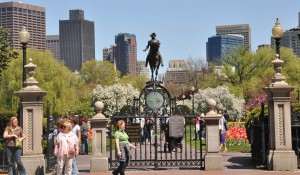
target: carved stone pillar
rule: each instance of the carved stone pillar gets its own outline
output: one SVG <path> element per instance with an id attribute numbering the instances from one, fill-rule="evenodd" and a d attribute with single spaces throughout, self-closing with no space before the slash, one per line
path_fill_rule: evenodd
<path id="1" fill-rule="evenodd" d="M 276 53 L 276 59 L 272 61 L 272 62 L 277 73 L 272 77 L 272 83 L 268 86 L 263 89 L 267 92 L 268 98 L 268 108 L 269 118 L 268 116 L 269 124 L 269 143 L 268 162 L 267 160 L 269 170 L 280 171 L 292 171 L 297 170 L 297 158 L 294 151 L 292 150 L 291 129 L 291 116 L 290 93 L 294 88 L 288 85 L 285 81 L 285 77 L 281 73 L 282 66 L 284 61 L 279 59 L 279 55 Z"/>
<path id="2" fill-rule="evenodd" d="M 205 170 L 223 170 L 224 168 L 223 163 L 223 159 L 219 152 L 220 141 L 219 128 L 219 121 L 221 117 L 222 116 L 213 111 L 216 105 L 216 101 L 210 98 L 207 102 L 210 109 L 210 111 L 203 117 L 205 121 L 206 125 L 206 145 L 205 166 Z"/>
<path id="3" fill-rule="evenodd" d="M 35 72 L 36 65 L 32 64 L 32 58 L 29 59 L 29 64 L 25 65 L 25 68 L 30 77 L 24 82 L 25 86 L 19 91 L 14 93 L 20 98 L 21 104 L 21 119 L 23 131 L 27 137 L 23 142 L 23 152 L 22 161 L 26 169 L 27 174 L 36 175 L 41 175 L 45 173 L 45 163 L 42 146 L 42 134 L 43 104 L 43 98 L 47 92 L 42 90 L 38 87 L 38 83 L 33 76 Z"/>
<path id="4" fill-rule="evenodd" d="M 102 109 L 103 111 L 104 105 L 101 101 L 97 101 L 94 106 L 97 113 L 90 121 L 92 129 L 92 157 L 90 160 L 90 172 L 107 172 L 109 167 L 108 160 L 108 158 L 106 154 L 106 126 L 108 122 L 108 119 L 101 113 Z"/>

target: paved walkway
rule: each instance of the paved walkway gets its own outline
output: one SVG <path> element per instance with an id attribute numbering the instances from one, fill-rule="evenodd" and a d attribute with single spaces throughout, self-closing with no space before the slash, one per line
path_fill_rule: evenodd
<path id="1" fill-rule="evenodd" d="M 212 171 L 196 170 L 172 168 L 172 167 L 165 169 L 160 170 L 148 169 L 129 169 L 126 171 L 126 175 L 193 175 L 197 174 L 210 175 L 241 175 L 239 174 L 256 175 L 268 174 L 275 175 L 290 175 L 288 174 L 296 175 L 300 175 L 300 168 L 298 171 L 294 172 L 278 171 L 280 172 L 269 171 L 262 169 L 256 168 L 251 165 L 251 154 L 249 153 L 229 152 L 224 153 L 220 153 L 223 157 L 224 166 L 224 170 L 220 171 Z M 80 175 L 112 175 L 111 171 L 107 172 L 90 173 L 90 161 L 91 155 L 78 155 L 77 162 L 80 173 Z"/>

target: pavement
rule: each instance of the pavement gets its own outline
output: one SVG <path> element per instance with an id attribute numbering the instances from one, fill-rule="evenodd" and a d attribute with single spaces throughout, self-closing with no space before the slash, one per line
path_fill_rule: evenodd
<path id="1" fill-rule="evenodd" d="M 294 172 L 286 171 L 269 171 L 262 167 L 253 167 L 251 161 L 251 153 L 229 152 L 221 152 L 223 159 L 224 169 L 216 171 L 207 171 L 200 169 L 195 169 L 179 168 L 169 167 L 162 169 L 156 170 L 152 168 L 146 169 L 128 168 L 126 171 L 126 175 L 193 175 L 197 174 L 206 175 L 241 175 L 239 174 L 256 175 L 268 174 L 275 175 L 300 175 L 300 169 Z M 112 175 L 111 169 L 107 172 L 102 172 L 90 173 L 90 158 L 93 156 L 90 154 L 88 155 L 79 155 L 77 158 L 77 163 L 80 175 Z"/>

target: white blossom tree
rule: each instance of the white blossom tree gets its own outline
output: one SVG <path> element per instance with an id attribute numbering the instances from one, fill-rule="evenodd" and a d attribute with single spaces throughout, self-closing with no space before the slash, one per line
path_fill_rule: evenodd
<path id="1" fill-rule="evenodd" d="M 217 102 L 217 106 L 216 107 L 219 111 L 223 111 L 227 110 L 230 114 L 230 118 L 234 120 L 239 121 L 243 120 L 244 116 L 243 115 L 243 106 L 245 102 L 244 99 L 240 99 L 229 93 L 228 88 L 224 86 L 219 86 L 216 88 L 209 88 L 201 90 L 200 90 L 196 93 L 194 97 L 195 103 L 195 108 L 199 111 L 208 112 L 207 100 L 211 98 L 215 100 Z"/>
<path id="2" fill-rule="evenodd" d="M 94 102 L 98 101 L 102 101 L 104 104 L 104 113 L 107 117 L 111 117 L 116 114 L 118 108 L 118 113 L 122 107 L 126 105 L 128 104 L 126 103 L 132 104 L 133 102 L 134 96 L 136 99 L 139 95 L 139 91 L 136 89 L 130 84 L 125 84 L 127 85 L 121 84 L 113 84 L 115 85 L 101 87 L 103 86 L 99 85 L 97 85 L 97 86 L 93 91 L 93 100 Z"/>

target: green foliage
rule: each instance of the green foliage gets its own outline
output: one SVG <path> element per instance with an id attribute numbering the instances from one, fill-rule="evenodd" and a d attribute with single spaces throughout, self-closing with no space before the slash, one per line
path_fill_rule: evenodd
<path id="1" fill-rule="evenodd" d="M 298 114 L 300 114 L 300 103 L 292 103 L 293 109 L 294 112 Z"/>
<path id="2" fill-rule="evenodd" d="M 120 72 L 117 70 L 115 68 L 113 64 L 107 61 L 98 61 L 93 59 L 93 60 L 86 61 L 82 66 L 82 68 L 80 72 L 80 74 L 84 82 L 89 85 L 90 84 L 94 84 L 94 88 L 97 85 L 108 86 L 116 83 L 120 76 Z"/>
<path id="3" fill-rule="evenodd" d="M 255 55 L 250 52 L 245 51 L 243 48 L 237 48 L 232 51 L 231 54 L 227 55 L 223 62 L 224 67 L 222 72 L 227 76 L 221 76 L 221 80 L 226 81 L 230 83 L 234 86 L 237 85 L 241 85 L 246 81 L 250 80 L 253 75 L 255 75 L 257 69 L 261 63 L 262 60 L 258 59 Z"/>
<path id="4" fill-rule="evenodd" d="M 266 119 L 268 116 L 268 107 L 266 104 L 264 107 L 264 114 L 260 113 L 263 111 L 261 111 L 261 107 L 258 107 L 253 109 L 249 112 L 248 113 L 245 119 L 245 126 L 248 131 L 250 128 L 251 121 L 252 122 L 258 122 L 260 120 L 260 116 L 263 115 Z M 249 136 L 248 138 L 250 138 Z"/>
<path id="5" fill-rule="evenodd" d="M 16 116 L 17 116 L 16 111 L 11 111 L 3 109 L 0 108 L 0 135 L 1 133 L 0 138 L 2 138 L 2 134 L 3 134 L 6 127 L 11 117 Z"/>
<path id="6" fill-rule="evenodd" d="M 66 113 L 70 113 L 77 110 L 80 105 L 79 96 L 75 93 L 77 93 L 77 85 L 81 82 L 79 78 L 65 67 L 62 62 L 55 60 L 52 55 L 49 51 L 45 52 L 36 51 L 28 48 L 27 53 L 27 59 L 32 58 L 32 63 L 37 65 L 36 72 L 34 78 L 39 82 L 39 86 L 42 90 L 47 91 L 47 95 L 44 98 L 44 111 L 46 111 L 46 105 L 50 105 L 50 111 L 54 113 L 55 112 L 61 115 Z M 0 100 L 1 107 L 10 110 L 16 110 L 19 105 L 19 98 L 14 95 L 14 92 L 19 91 L 22 86 L 22 68 L 22 59 L 20 55 L 17 59 L 14 60 L 9 63 L 9 67 L 4 71 L 1 83 Z"/>
<path id="7" fill-rule="evenodd" d="M 271 79 L 274 75 L 275 71 L 271 62 L 275 59 L 275 49 L 264 48 L 260 49 L 255 53 L 248 52 L 242 49 L 243 48 L 238 48 L 229 55 L 227 55 L 223 62 L 224 67 L 222 70 L 223 75 L 218 77 L 219 81 L 224 81 L 229 83 L 230 92 L 234 93 L 236 96 L 243 97 L 247 101 L 252 98 L 254 98 L 258 95 L 263 94 L 263 88 L 267 86 L 271 83 Z M 300 81 L 300 70 L 297 68 L 300 67 L 300 59 L 293 53 L 292 49 L 281 47 L 281 59 L 285 62 L 283 66 L 282 73 L 286 78 L 286 82 L 293 86 L 299 87 Z M 293 98 L 294 100 L 295 93 L 292 93 Z"/>
<path id="8" fill-rule="evenodd" d="M 140 91 L 142 91 L 145 86 L 146 82 L 149 81 L 149 78 L 144 75 L 140 75 L 136 77 L 135 77 L 130 74 L 127 74 L 123 76 L 119 81 L 120 85 L 121 84 L 127 85 L 125 84 L 131 84 L 132 86 Z"/>
<path id="9" fill-rule="evenodd" d="M 11 47 L 9 42 L 10 40 L 9 36 L 9 32 L 5 29 L 0 27 L 0 77 L 2 74 L 3 70 L 4 70 L 8 67 L 8 63 L 13 59 L 17 58 L 18 54 L 17 52 L 13 51 Z"/>

